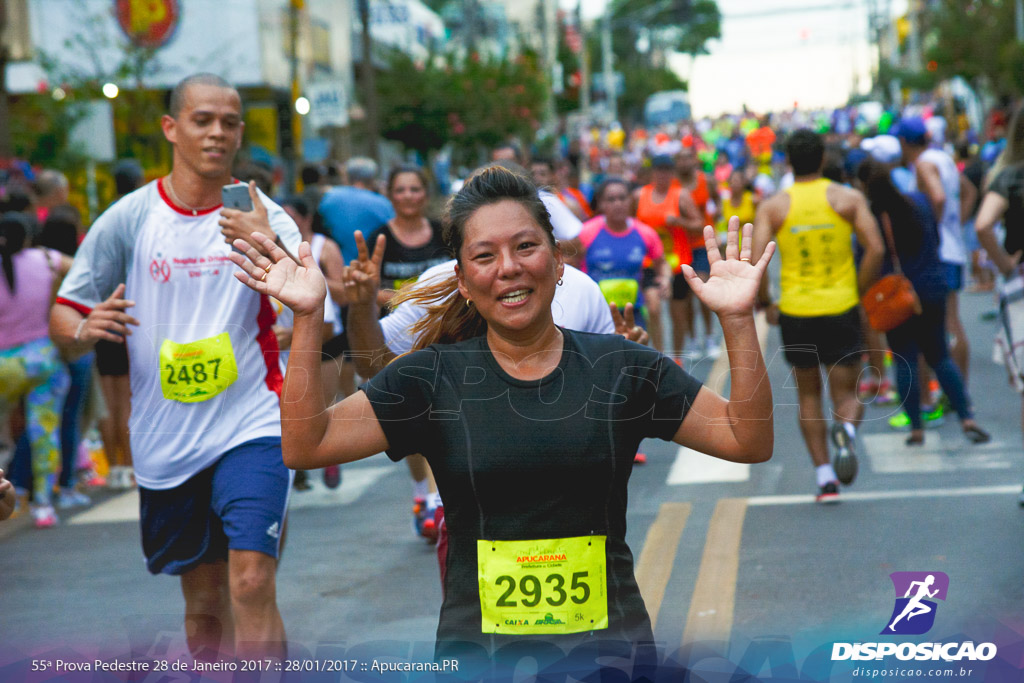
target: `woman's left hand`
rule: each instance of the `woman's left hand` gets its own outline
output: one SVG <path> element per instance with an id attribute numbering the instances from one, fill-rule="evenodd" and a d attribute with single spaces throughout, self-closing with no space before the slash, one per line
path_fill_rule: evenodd
<path id="1" fill-rule="evenodd" d="M 711 310 L 720 317 L 750 316 L 753 310 L 761 280 L 776 248 L 775 242 L 768 243 L 758 263 L 750 263 L 753 225 L 749 223 L 743 226 L 742 245 L 740 249 L 740 226 L 738 217 L 734 216 L 729 220 L 725 256 L 721 257 L 714 228 L 709 225 L 704 228 L 704 239 L 710 265 L 710 276 L 706 282 L 702 281 L 688 264 L 682 266 L 683 273 L 696 296 Z"/>

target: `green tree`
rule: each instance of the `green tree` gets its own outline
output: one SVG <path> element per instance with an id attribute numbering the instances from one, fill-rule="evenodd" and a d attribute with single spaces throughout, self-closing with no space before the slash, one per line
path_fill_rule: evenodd
<path id="1" fill-rule="evenodd" d="M 611 4 L 613 31 L 613 48 L 618 59 L 633 63 L 650 61 L 650 57 L 656 50 L 669 50 L 692 55 L 707 54 L 707 42 L 721 37 L 721 15 L 715 0 L 613 0 Z M 635 47 L 640 40 L 646 40 L 652 48 L 645 53 L 639 52 Z"/>
<path id="2" fill-rule="evenodd" d="M 526 53 L 511 61 L 474 54 L 461 62 L 450 56 L 444 59 L 430 59 L 419 65 L 401 54 L 393 57 L 387 75 L 378 80 L 378 89 L 382 135 L 426 155 L 451 142 L 462 158 L 474 163 L 485 150 L 511 137 L 532 138 L 538 125 L 546 85 L 536 55 Z"/>
<path id="3" fill-rule="evenodd" d="M 415 150 L 425 156 L 431 151 L 441 149 L 448 137 L 448 105 L 438 94 L 447 86 L 445 72 L 441 69 L 416 64 L 408 55 L 396 51 L 390 58 L 386 77 L 377 79 L 377 86 L 381 135 L 385 138 L 399 142 L 409 149 Z M 434 60 L 427 60 L 428 65 Z"/>
<path id="4" fill-rule="evenodd" d="M 1024 47 L 1016 39 L 1014 33 L 1014 2 L 1009 0 L 936 0 L 927 5 L 921 17 L 925 61 L 939 78 L 961 76 L 975 86 L 988 87 L 996 96 L 1012 96 L 1024 93 Z"/>

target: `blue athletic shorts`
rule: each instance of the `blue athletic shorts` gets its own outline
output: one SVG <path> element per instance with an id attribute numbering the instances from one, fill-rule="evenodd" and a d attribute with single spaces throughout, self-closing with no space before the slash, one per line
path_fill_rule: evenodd
<path id="1" fill-rule="evenodd" d="M 947 290 L 951 292 L 963 289 L 964 275 L 964 265 L 945 262 L 943 260 L 942 264 Z"/>
<path id="2" fill-rule="evenodd" d="M 163 490 L 139 488 L 142 541 L 147 567 L 152 574 L 181 575 L 201 565 L 227 559 L 229 550 L 253 550 L 277 558 L 284 524 L 292 475 L 283 463 L 280 437 L 263 437 L 240 445 L 228 451 L 214 464 L 175 488 Z"/>

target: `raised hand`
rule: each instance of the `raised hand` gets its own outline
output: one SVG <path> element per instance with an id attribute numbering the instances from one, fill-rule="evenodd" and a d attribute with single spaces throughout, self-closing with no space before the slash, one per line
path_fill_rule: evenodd
<path id="1" fill-rule="evenodd" d="M 296 316 L 316 314 L 322 316 L 327 290 L 326 281 L 312 256 L 309 244 L 304 241 L 299 248 L 300 266 L 268 237 L 260 233 L 251 235 L 257 246 L 270 256 L 265 256 L 243 239 L 235 239 L 233 246 L 244 254 L 232 251 L 228 257 L 243 271 L 234 273 L 237 279 L 258 293 L 274 297 L 293 311 Z"/>
<path id="2" fill-rule="evenodd" d="M 621 314 L 615 303 L 609 303 L 609 306 L 615 328 L 615 333 L 624 336 L 627 340 L 642 344 L 647 344 L 649 337 L 648 333 L 640 326 L 636 324 L 635 319 L 634 311 L 632 303 L 627 303 Z"/>
<path id="3" fill-rule="evenodd" d="M 758 263 L 750 263 L 753 224 L 748 223 L 743 226 L 742 245 L 739 240 L 740 226 L 738 217 L 734 216 L 729 220 L 727 238 L 726 253 L 724 259 L 720 254 L 714 228 L 710 226 L 704 227 L 704 238 L 710 265 L 710 278 L 703 283 L 689 265 L 682 265 L 683 273 L 696 296 L 710 309 L 720 317 L 747 316 L 752 313 L 759 285 L 776 247 L 774 242 L 768 243 Z"/>
<path id="4" fill-rule="evenodd" d="M 117 286 L 112 294 L 106 300 L 95 306 L 86 318 L 82 320 L 75 334 L 75 340 L 79 342 L 92 343 L 101 339 L 118 343 L 123 343 L 125 337 L 132 333 L 129 325 L 139 326 L 138 320 L 123 311 L 135 305 L 134 301 L 123 299 L 125 288 L 125 283 Z"/>
<path id="5" fill-rule="evenodd" d="M 382 234 L 378 236 L 372 255 L 369 255 L 368 247 L 361 231 L 355 231 L 354 236 L 357 248 L 357 259 L 353 260 L 350 265 L 346 267 L 343 278 L 349 305 L 367 305 L 378 306 L 378 295 L 381 279 L 381 267 L 384 256 L 386 241 L 386 237 Z"/>

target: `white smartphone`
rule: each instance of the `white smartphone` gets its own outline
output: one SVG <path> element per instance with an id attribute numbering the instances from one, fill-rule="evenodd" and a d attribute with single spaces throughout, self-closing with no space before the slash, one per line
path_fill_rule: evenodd
<path id="1" fill-rule="evenodd" d="M 249 192 L 248 185 L 243 183 L 237 183 L 222 186 L 222 201 L 224 208 L 234 209 L 242 211 L 253 211 L 253 206 Z"/>

